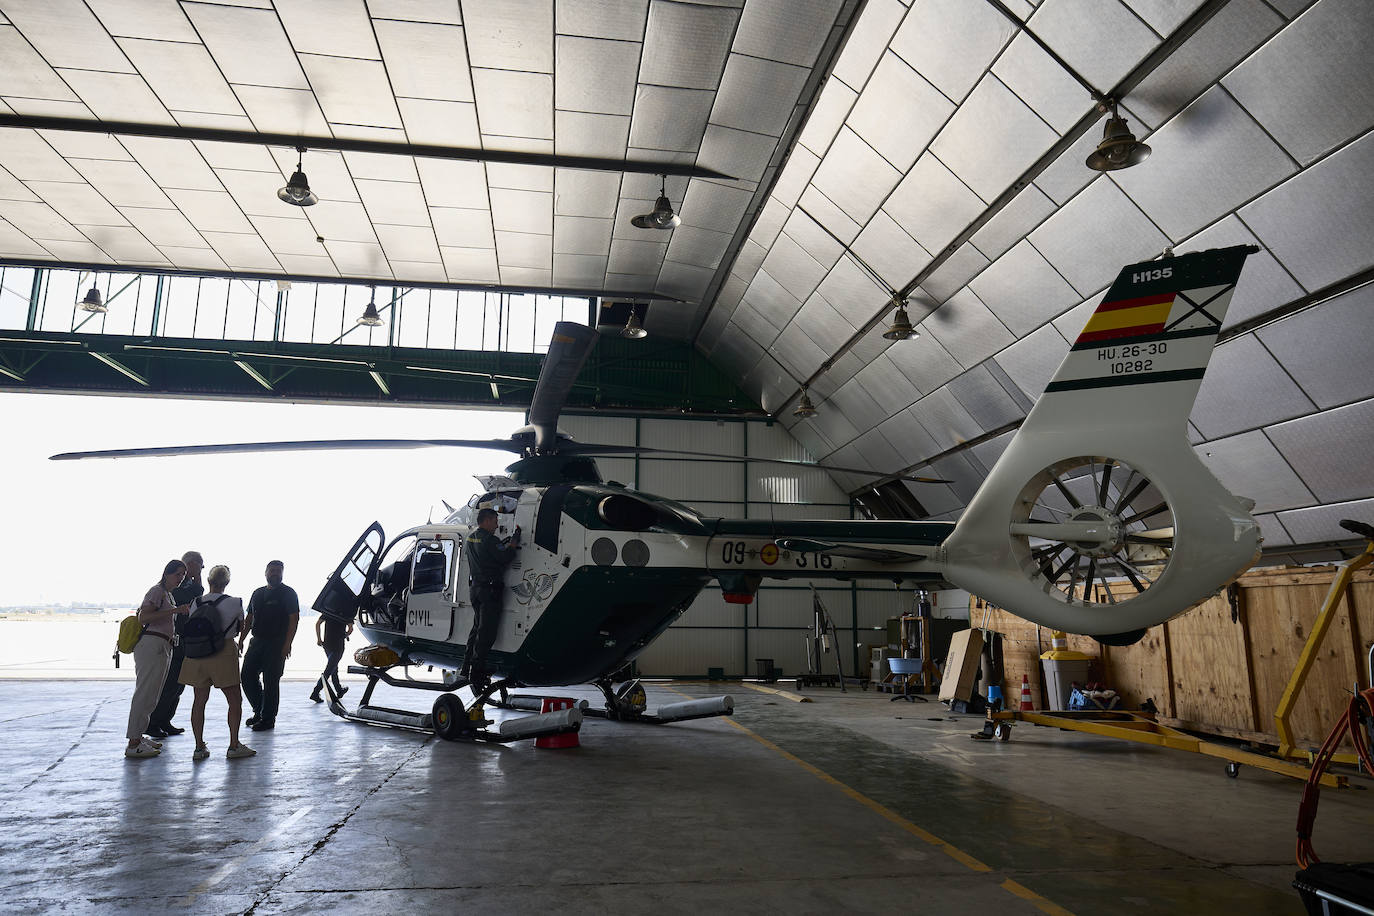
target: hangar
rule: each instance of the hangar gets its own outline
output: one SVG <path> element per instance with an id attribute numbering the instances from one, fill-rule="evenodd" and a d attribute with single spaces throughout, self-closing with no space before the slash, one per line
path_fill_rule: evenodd
<path id="1" fill-rule="evenodd" d="M 1186 429 L 1189 446 L 1228 490 L 1253 500 L 1267 567 L 1344 562 L 1366 547 L 1340 520 L 1370 520 L 1371 339 L 1362 326 L 1371 293 L 1372 10 L 1357 0 L 810 0 L 799 2 L 344 0 L 0 0 L 0 384 L 5 391 L 266 401 L 526 409 L 555 320 L 602 327 L 604 336 L 569 392 L 563 429 L 581 441 L 710 455 L 599 458 L 603 475 L 723 518 L 958 521 L 1125 264 L 1252 244 Z M 255 911 L 472 903 L 492 909 L 662 907 L 1017 909 L 1057 912 L 1294 907 L 1290 846 L 1299 782 L 1265 772 L 1219 780 L 1216 762 L 1074 733 L 1019 727 L 1008 744 L 969 741 L 974 722 L 873 696 L 823 692 L 808 704 L 741 686 L 734 718 L 651 728 L 596 722 L 574 756 L 443 743 L 321 719 L 264 737 L 256 771 L 191 770 L 188 753 L 108 767 L 127 688 L 94 682 L 58 690 L 8 683 L 13 802 L 2 816 L 27 855 L 4 854 L 14 900 L 38 907 Z M 1135 701 L 1257 747 L 1270 735 L 1269 712 L 1314 623 L 1329 569 L 1243 579 L 1233 611 L 1199 609 L 1122 652 L 1075 641 Z M 636 661 L 643 675 L 694 679 L 648 689 L 657 702 L 721 694 L 721 678 L 800 674 L 799 647 L 819 605 L 807 585 L 766 582 L 743 608 L 712 587 Z M 815 592 L 833 620 L 834 660 L 859 675 L 920 600 L 910 587 L 824 581 Z M 1319 744 L 1348 684 L 1366 690 L 1373 625 L 1359 579 L 1321 672 L 1334 684 L 1299 743 Z M 970 595 L 944 592 L 938 612 L 999 633 L 1039 686 L 1039 633 Z M 1348 792 L 1328 799 L 1322 823 L 1353 860 L 1370 858 L 1367 804 Z M 779 471 L 771 459 L 816 460 L 824 467 Z"/>

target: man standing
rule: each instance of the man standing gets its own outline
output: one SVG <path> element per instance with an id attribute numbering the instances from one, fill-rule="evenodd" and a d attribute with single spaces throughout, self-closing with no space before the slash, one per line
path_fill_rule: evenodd
<path id="1" fill-rule="evenodd" d="M 157 705 L 151 715 L 147 734 L 156 739 L 183 734 L 184 728 L 174 726 L 171 721 L 176 712 L 184 687 L 179 681 L 180 670 L 185 656 L 179 642 L 186 615 L 179 615 L 173 618 L 176 637 L 167 673 Z M 198 551 L 188 551 L 181 557 L 186 569 L 186 576 L 181 585 L 171 591 L 172 597 L 177 606 L 185 605 L 204 594 L 201 578 L 203 559 Z"/>
<path id="2" fill-rule="evenodd" d="M 339 682 L 338 666 L 344 654 L 346 641 L 351 634 L 353 627 L 353 620 L 343 621 L 335 617 L 321 614 L 318 618 L 315 626 L 318 645 L 326 651 L 326 666 L 309 698 L 315 703 L 324 702 L 320 692 L 326 689 L 326 678 L 332 683 L 335 697 L 341 697 L 349 690 Z"/>
<path id="3" fill-rule="evenodd" d="M 279 685 L 299 621 L 299 605 L 296 591 L 282 582 L 284 563 L 278 559 L 267 563 L 265 574 L 267 585 L 256 590 L 250 598 L 244 630 L 239 639 L 239 649 L 243 650 L 243 643 L 250 631 L 253 638 L 244 654 L 241 674 L 243 691 L 255 713 L 246 723 L 253 731 L 265 731 L 274 728 L 280 700 Z"/>
<path id="4" fill-rule="evenodd" d="M 479 689 L 487 683 L 486 656 L 496 636 L 502 608 L 504 570 L 515 558 L 520 542 L 520 528 L 516 528 L 513 537 L 505 542 L 496 537 L 498 514 L 493 508 L 481 508 L 477 515 L 477 529 L 469 534 L 464 547 L 470 572 L 470 596 L 475 618 L 467 640 L 464 662 L 459 674 Z"/>

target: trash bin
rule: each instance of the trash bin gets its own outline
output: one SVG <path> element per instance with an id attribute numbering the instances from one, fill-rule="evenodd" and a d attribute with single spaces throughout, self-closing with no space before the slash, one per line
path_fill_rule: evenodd
<path id="1" fill-rule="evenodd" d="M 773 683 L 776 679 L 774 672 L 774 659 L 770 658 L 756 658 L 756 675 L 758 679 L 766 683 Z"/>
<path id="2" fill-rule="evenodd" d="M 1082 684 L 1087 682 L 1090 656 L 1067 649 L 1067 638 L 1064 633 L 1056 631 L 1052 637 L 1052 649 L 1042 654 L 1041 659 L 1050 711 L 1067 711 L 1073 682 Z"/>

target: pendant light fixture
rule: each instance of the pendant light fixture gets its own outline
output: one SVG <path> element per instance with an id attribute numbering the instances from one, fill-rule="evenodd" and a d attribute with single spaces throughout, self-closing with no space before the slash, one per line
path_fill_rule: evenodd
<path id="1" fill-rule="evenodd" d="M 1087 167 L 1096 171 L 1111 171 L 1127 168 L 1143 162 L 1151 154 L 1151 146 L 1137 140 L 1128 128 L 1126 119 L 1118 114 L 1116 99 L 1108 99 L 1105 103 L 1110 114 L 1104 128 L 1103 138 L 1094 152 L 1085 159 Z"/>
<path id="2" fill-rule="evenodd" d="M 894 295 L 892 302 L 896 308 L 891 326 L 883 333 L 882 338 L 894 341 L 910 340 L 919 337 L 919 333 L 912 324 L 906 310 L 906 300 Z"/>
<path id="3" fill-rule="evenodd" d="M 810 399 L 807 386 L 803 385 L 801 391 L 801 396 L 798 404 L 793 412 L 793 416 L 799 419 L 807 419 L 815 416 L 818 411 Z"/>
<path id="4" fill-rule="evenodd" d="M 357 319 L 356 324 L 360 326 L 373 327 L 383 326 L 384 322 L 380 316 L 375 303 L 375 298 L 376 286 L 371 286 L 371 300 L 365 309 L 361 317 Z"/>
<path id="5" fill-rule="evenodd" d="M 636 308 L 632 303 L 630 313 L 625 325 L 620 333 L 621 337 L 629 339 L 642 339 L 648 336 L 646 331 L 643 327 Z"/>
<path id="6" fill-rule="evenodd" d="M 310 190 L 307 178 L 302 169 L 303 155 L 305 151 L 305 147 L 297 147 L 298 157 L 297 168 L 286 185 L 278 190 L 277 195 L 283 202 L 300 207 L 308 207 L 318 203 L 318 196 Z"/>
<path id="7" fill-rule="evenodd" d="M 79 307 L 86 312 L 95 313 L 106 313 L 108 309 L 104 301 L 101 293 L 93 278 L 92 285 L 83 298 L 79 303 Z"/>
<path id="8" fill-rule="evenodd" d="M 656 230 L 671 230 L 680 225 L 681 221 L 680 217 L 676 215 L 666 194 L 666 175 L 663 175 L 661 185 L 661 191 L 653 209 L 650 213 L 638 215 L 630 220 L 636 228 Z"/>

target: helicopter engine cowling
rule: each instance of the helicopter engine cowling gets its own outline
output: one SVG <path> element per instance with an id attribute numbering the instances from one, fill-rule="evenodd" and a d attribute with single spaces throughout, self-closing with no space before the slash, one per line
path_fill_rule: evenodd
<path id="1" fill-rule="evenodd" d="M 601 499 L 597 504 L 597 513 L 601 520 L 615 529 L 629 531 L 644 531 L 651 527 L 659 518 L 659 511 L 652 505 L 644 501 L 625 494 L 612 494 Z"/>

